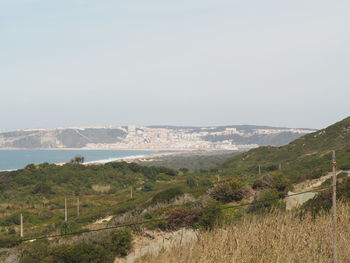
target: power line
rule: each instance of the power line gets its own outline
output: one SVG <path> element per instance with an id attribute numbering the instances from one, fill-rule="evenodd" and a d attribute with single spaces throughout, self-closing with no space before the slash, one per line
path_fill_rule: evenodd
<path id="1" fill-rule="evenodd" d="M 20 242 L 24 242 L 34 240 L 47 239 L 52 238 L 63 237 L 67 236 L 78 235 L 86 233 L 102 231 L 120 228 L 146 224 L 148 223 L 164 221 L 171 219 L 172 218 L 168 217 L 166 218 L 154 219 L 140 222 L 121 224 L 114 226 L 103 228 L 98 229 L 86 230 L 76 232 L 61 234 L 46 236 L 34 237 L 26 239 L 22 239 L 18 241 Z M 296 193 L 288 195 L 284 195 L 280 197 L 261 200 L 257 200 L 250 203 L 238 205 L 226 206 L 221 209 L 225 210 L 223 209 L 236 208 L 243 207 L 253 205 L 257 203 L 267 202 L 276 200 L 280 200 L 285 198 L 313 192 L 319 192 L 328 189 L 333 186 L 326 186 L 328 187 L 323 187 L 317 188 L 313 190 L 301 192 Z"/>
<path id="2" fill-rule="evenodd" d="M 168 220 L 170 218 L 162 218 L 160 219 L 155 219 L 147 221 L 131 223 L 127 224 L 122 224 L 115 226 L 97 229 L 85 230 L 76 232 L 61 234 L 47 236 L 35 237 L 30 238 L 26 239 L 18 240 L 21 242 L 29 241 L 34 240 L 46 239 L 60 237 L 75 235 L 78 235 L 86 233 L 95 232 L 106 230 L 117 229 L 117 228 L 128 227 L 138 225 L 140 225 L 153 222 L 162 221 Z"/>
<path id="3" fill-rule="evenodd" d="M 303 194 L 308 193 L 320 192 L 330 188 L 331 186 L 326 186 L 328 187 L 323 187 L 317 188 L 313 190 L 301 192 L 296 193 L 288 195 L 284 195 L 280 197 L 276 198 L 272 198 L 261 200 L 256 200 L 251 203 L 244 204 L 231 206 L 225 206 L 223 209 L 235 208 L 247 206 L 253 205 L 257 203 L 261 203 L 271 201 L 278 200 L 286 198 Z"/>

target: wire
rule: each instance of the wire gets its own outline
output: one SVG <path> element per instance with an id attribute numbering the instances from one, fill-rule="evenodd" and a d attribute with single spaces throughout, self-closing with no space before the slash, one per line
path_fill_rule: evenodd
<path id="1" fill-rule="evenodd" d="M 278 200 L 290 197 L 307 193 L 310 193 L 319 192 L 330 188 L 332 186 L 326 186 L 328 187 L 324 187 L 308 191 L 300 192 L 288 195 L 284 195 L 280 197 L 267 199 L 261 200 L 256 200 L 251 203 L 244 204 L 231 206 L 225 206 L 223 209 L 235 208 L 247 206 L 254 205 L 255 203 L 259 203 L 271 201 Z"/>
<path id="2" fill-rule="evenodd" d="M 19 240 L 20 243 L 23 242 L 35 240 L 54 238 L 61 237 L 76 235 L 78 235 L 86 233 L 102 231 L 120 228 L 146 224 L 148 223 L 164 221 L 171 219 L 171 217 L 166 217 L 168 218 L 163 218 L 150 220 L 146 221 L 131 223 L 126 224 L 122 224 L 110 227 L 102 228 L 98 229 L 86 230 L 75 232 L 70 233 L 53 235 L 47 236 L 43 236 L 35 237 L 24 239 Z M 284 195 L 280 197 L 261 200 L 256 200 L 251 203 L 243 204 L 240 205 L 226 206 L 221 209 L 237 208 L 253 205 L 257 203 L 267 202 L 286 198 L 307 193 L 315 192 L 319 192 L 328 189 L 333 186 L 329 186 L 325 187 L 322 187 L 307 191 L 295 193 L 288 195 Z"/>
<path id="3" fill-rule="evenodd" d="M 126 224 L 122 224 L 115 226 L 103 228 L 98 229 L 86 230 L 75 232 L 63 234 L 52 235 L 48 236 L 44 236 L 36 237 L 25 239 L 20 240 L 20 242 L 30 241 L 33 240 L 46 239 L 60 237 L 68 236 L 73 235 L 77 235 L 91 232 L 95 232 L 104 230 L 108 230 L 131 226 L 140 225 L 153 222 L 162 221 L 168 220 L 170 218 L 163 218 L 159 219 L 156 219 L 147 221 L 132 223 Z"/>

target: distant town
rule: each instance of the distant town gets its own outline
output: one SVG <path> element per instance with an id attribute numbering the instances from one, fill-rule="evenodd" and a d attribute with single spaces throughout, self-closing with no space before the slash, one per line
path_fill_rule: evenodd
<path id="1" fill-rule="evenodd" d="M 126 150 L 130 149 L 149 150 L 235 150 L 246 150 L 263 145 L 271 145 L 278 146 L 286 144 L 295 139 L 301 136 L 316 131 L 311 129 L 281 128 L 277 128 L 265 126 L 241 125 L 235 126 L 203 127 L 150 126 L 148 127 L 130 126 L 90 127 L 76 127 L 49 129 L 31 129 L 2 133 L 0 133 L 0 149 L 101 149 Z"/>

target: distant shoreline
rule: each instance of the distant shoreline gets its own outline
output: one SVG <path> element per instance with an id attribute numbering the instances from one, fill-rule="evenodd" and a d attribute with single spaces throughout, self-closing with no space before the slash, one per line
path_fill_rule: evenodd
<path id="1" fill-rule="evenodd" d="M 131 162 L 140 161 L 140 162 L 144 161 L 148 159 L 155 159 L 173 155 L 181 154 L 181 152 L 165 152 L 163 153 L 157 153 L 145 155 L 128 156 L 124 157 L 119 157 L 114 159 L 106 160 L 100 160 L 83 163 L 85 165 L 95 165 L 108 163 L 113 162 L 123 162 L 121 161 Z"/>
<path id="2" fill-rule="evenodd" d="M 230 152 L 232 151 L 212 150 L 203 150 L 181 151 L 149 151 L 153 153 L 147 153 L 132 155 L 121 157 L 115 157 L 84 162 L 83 165 L 89 166 L 96 165 L 103 165 L 107 163 L 118 162 L 129 162 L 127 163 L 135 162 L 141 164 L 160 160 L 165 157 L 169 157 L 199 155 L 206 155 L 217 154 L 225 152 Z M 54 164 L 58 166 L 62 166 L 70 162 L 69 161 L 65 162 L 48 162 Z M 6 169 L 0 170 L 0 172 L 10 171 L 14 171 L 19 170 L 24 168 L 25 166 L 15 169 Z M 76 150 L 83 150 L 81 149 L 73 149 Z M 30 151 L 36 151 L 31 149 Z M 49 150 L 48 148 L 44 150 Z M 54 150 L 59 150 L 58 148 Z M 107 149 L 103 151 L 108 151 Z M 147 152 L 146 150 L 143 151 Z M 30 149 L 25 149 L 28 150 Z"/>
<path id="3" fill-rule="evenodd" d="M 33 163 L 37 165 L 44 163 L 48 163 L 58 165 L 63 165 L 70 162 L 71 159 L 78 154 L 86 158 L 84 165 L 101 164 L 118 161 L 129 161 L 147 158 L 155 158 L 158 156 L 162 156 L 174 153 L 169 151 L 150 151 L 144 150 L 140 151 L 136 150 L 85 150 L 81 149 L 67 150 L 69 149 L 61 150 L 57 149 L 53 150 L 45 149 L 46 150 L 31 149 L 21 150 L 15 149 L 17 150 L 0 150 L 0 171 L 12 171 L 22 169 L 29 164 Z"/>

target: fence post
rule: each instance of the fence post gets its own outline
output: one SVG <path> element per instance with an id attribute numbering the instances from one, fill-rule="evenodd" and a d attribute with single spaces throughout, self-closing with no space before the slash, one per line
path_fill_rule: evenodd
<path id="1" fill-rule="evenodd" d="M 333 244 L 333 262 L 336 263 L 337 263 L 337 219 L 336 200 L 336 186 L 337 182 L 336 165 L 336 160 L 335 151 L 333 151 L 332 163 L 333 169 L 333 182 L 332 186 L 333 190 L 332 200 L 333 220 Z"/>
<path id="2" fill-rule="evenodd" d="M 67 213 L 67 199 L 65 196 L 65 221 L 66 223 L 68 218 Z"/>
<path id="3" fill-rule="evenodd" d="M 21 212 L 20 217 L 20 237 L 23 238 L 24 237 L 23 228 L 23 215 Z"/>
<path id="4" fill-rule="evenodd" d="M 80 206 L 79 195 L 77 198 L 77 215 L 79 218 L 80 214 Z"/>

